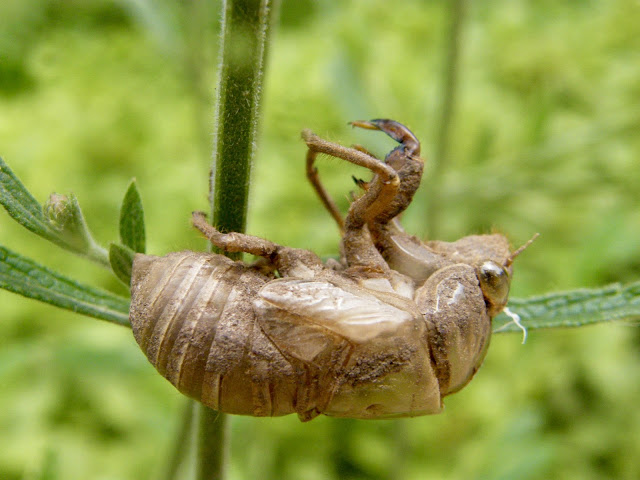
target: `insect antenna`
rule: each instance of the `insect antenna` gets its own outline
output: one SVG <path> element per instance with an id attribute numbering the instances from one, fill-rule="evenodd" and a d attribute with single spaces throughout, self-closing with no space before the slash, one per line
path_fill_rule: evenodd
<path id="1" fill-rule="evenodd" d="M 535 233 L 530 239 L 517 249 L 511 253 L 504 264 L 505 268 L 510 267 L 517 256 L 518 256 L 534 242 L 540 235 L 539 233 Z"/>

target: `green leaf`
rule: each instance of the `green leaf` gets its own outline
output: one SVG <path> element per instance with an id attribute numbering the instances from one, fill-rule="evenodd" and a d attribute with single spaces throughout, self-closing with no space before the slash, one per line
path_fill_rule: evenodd
<path id="1" fill-rule="evenodd" d="M 87 226 L 76 198 L 72 195 L 68 197 L 52 193 L 45 210 L 31 194 L 15 175 L 5 162 L 0 157 L 0 202 L 10 216 L 27 229 L 61 247 L 105 266 L 109 265 L 106 251 L 95 242 Z"/>
<path id="2" fill-rule="evenodd" d="M 63 247 L 64 243 L 58 237 L 57 231 L 51 226 L 45 218 L 42 207 L 24 186 L 4 161 L 0 157 L 0 202 L 12 218 L 29 230 Z"/>
<path id="3" fill-rule="evenodd" d="M 519 316 L 523 326 L 528 329 L 574 327 L 597 323 L 619 320 L 640 321 L 640 281 L 623 286 L 615 284 L 600 288 L 586 289 L 551 293 L 526 299 L 511 299 L 508 305 L 510 310 Z M 519 327 L 506 315 L 502 313 L 493 320 L 494 333 L 513 332 L 521 331 Z"/>
<path id="4" fill-rule="evenodd" d="M 129 300 L 107 291 L 79 283 L 47 268 L 34 261 L 0 246 L 0 288 L 62 308 L 128 327 L 128 320 Z"/>
<path id="5" fill-rule="evenodd" d="M 88 230 L 83 214 L 76 197 L 72 194 L 68 196 L 54 193 L 50 196 L 43 209 L 45 219 L 49 225 L 57 232 L 57 237 L 64 242 L 64 247 L 75 252 L 87 252 L 92 248 L 93 240 Z"/>
<path id="6" fill-rule="evenodd" d="M 124 197 L 121 209 L 120 218 L 120 233 L 121 243 L 136 252 L 141 253 L 145 253 L 145 233 L 144 214 L 141 197 L 137 188 L 135 180 L 132 181 Z"/>
<path id="7" fill-rule="evenodd" d="M 135 255 L 134 251 L 127 247 L 122 245 L 111 243 L 109 251 L 109 258 L 113 272 L 125 285 L 129 286 L 131 282 L 131 276 L 133 261 Z"/>

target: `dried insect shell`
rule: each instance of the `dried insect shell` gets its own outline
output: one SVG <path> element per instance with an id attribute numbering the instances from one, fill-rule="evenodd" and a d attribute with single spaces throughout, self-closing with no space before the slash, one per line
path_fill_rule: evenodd
<path id="1" fill-rule="evenodd" d="M 320 414 L 357 418 L 383 418 L 439 413 L 444 396 L 457 390 L 470 380 L 484 357 L 490 333 L 490 321 L 474 268 L 463 264 L 455 264 L 436 271 L 410 299 L 397 294 L 390 288 L 385 291 L 374 290 L 329 269 L 323 270 L 310 279 L 287 278 L 277 279 L 261 274 L 253 268 L 219 255 L 186 251 L 159 257 L 136 255 L 132 285 L 131 321 L 136 339 L 152 364 L 181 391 L 215 409 L 230 413 L 260 416 L 275 416 L 297 412 L 304 421 Z"/>
<path id="2" fill-rule="evenodd" d="M 354 418 L 390 418 L 440 413 L 443 398 L 466 385 L 481 365 L 489 343 L 492 319 L 507 302 L 513 256 L 503 235 L 469 236 L 454 242 L 421 242 L 403 231 L 396 218 L 411 201 L 422 174 L 419 142 L 407 128 L 389 119 L 353 124 L 384 131 L 401 143 L 382 162 L 360 149 L 348 149 L 320 139 L 307 131 L 303 135 L 309 147 L 307 162 L 308 175 L 324 203 L 343 230 L 341 265 L 324 265 L 313 252 L 276 245 L 264 239 L 238 233 L 222 234 L 206 222 L 203 214 L 194 213 L 194 224 L 216 247 L 229 252 L 245 252 L 263 257 L 262 262 L 251 265 L 232 261 L 222 255 L 184 251 L 158 257 L 136 254 L 132 270 L 130 319 L 137 342 L 158 371 L 184 393 L 222 412 L 259 416 L 274 416 L 297 413 L 304 422 L 320 414 Z M 353 202 L 344 223 L 321 184 L 312 164 L 317 153 L 329 153 L 374 171 L 373 180 L 359 184 L 367 191 Z"/>
<path id="3" fill-rule="evenodd" d="M 297 412 L 304 420 L 320 413 L 367 418 L 382 415 L 435 413 L 440 407 L 437 383 L 430 368 L 428 349 L 415 334 L 418 327 L 410 314 L 384 302 L 350 284 L 351 293 L 325 281 L 271 279 L 240 263 L 219 255 L 189 252 L 176 252 L 163 257 L 137 255 L 135 260 L 130 317 L 136 339 L 152 364 L 181 391 L 215 409 L 231 413 L 264 416 L 282 415 Z M 430 383 L 415 387 L 426 365 Z M 425 397 L 420 406 L 414 395 Z"/>
<path id="4" fill-rule="evenodd" d="M 295 387 L 295 373 L 290 364 L 267 338 L 257 323 L 251 301 L 270 279 L 255 270 L 222 256 L 188 251 L 172 253 L 164 257 L 136 255 L 133 271 L 130 318 L 136 340 L 156 369 L 182 392 L 215 409 L 231 413 L 257 415 L 280 415 L 292 412 Z"/>

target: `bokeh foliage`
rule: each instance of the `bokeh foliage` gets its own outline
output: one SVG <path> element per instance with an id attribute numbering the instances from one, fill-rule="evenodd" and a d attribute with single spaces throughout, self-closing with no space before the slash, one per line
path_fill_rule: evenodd
<path id="1" fill-rule="evenodd" d="M 538 230 L 543 236 L 517 260 L 513 294 L 520 296 L 640 278 L 640 130 L 640 4 L 634 0 L 579 2 L 532 2 L 503 0 L 470 4 L 462 31 L 460 75 L 448 165 L 441 179 L 440 237 L 451 240 L 467 233 L 499 229 L 519 245 Z M 133 176 L 145 202 L 148 253 L 205 247 L 189 226 L 189 211 L 206 208 L 219 6 L 214 4 L 112 0 L 5 0 L 0 6 L 0 153 L 43 204 L 51 191 L 76 194 L 94 236 L 104 243 L 117 240 L 119 204 Z M 533 332 L 523 347 L 517 335 L 496 336 L 484 366 L 470 387 L 450 398 L 444 415 L 397 421 L 367 422 L 321 418 L 302 425 L 294 416 L 280 419 L 235 418 L 233 422 L 231 478 L 409 478 L 634 479 L 640 477 L 640 367 L 640 336 L 636 327 L 611 324 L 577 330 Z M 281 3 L 282 22 L 273 40 L 264 101 L 263 134 L 254 173 L 248 232 L 285 244 L 335 254 L 338 232 L 304 181 L 302 127 L 343 143 L 361 143 L 382 154 L 392 145 L 382 135 L 348 130 L 347 120 L 388 116 L 408 124 L 423 142 L 423 153 L 431 160 L 440 110 L 448 2 L 319 1 L 291 0 Z M 0 478 L 152 478 L 163 469 L 183 400 L 147 363 L 128 331 L 1 292 L 0 336 Z M 63 254 L 16 225 L 2 212 L 1 242 L 77 279 L 123 293 L 123 286 L 105 271 Z M 320 172 L 345 209 L 352 174 L 363 175 L 336 160 L 327 159 Z M 419 236 L 428 230 L 424 220 L 432 164 L 428 164 L 424 187 L 404 219 L 406 228 Z"/>

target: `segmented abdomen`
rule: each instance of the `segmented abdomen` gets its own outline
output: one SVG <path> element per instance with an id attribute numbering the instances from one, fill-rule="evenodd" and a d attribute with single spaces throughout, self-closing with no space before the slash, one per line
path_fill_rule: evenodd
<path id="1" fill-rule="evenodd" d="M 132 297 L 130 319 L 136 341 L 158 371 L 182 392 L 217 410 L 231 413 L 264 416 L 289 414 L 294 411 L 296 391 L 295 373 L 293 368 L 263 333 L 256 321 L 253 301 L 261 287 L 272 279 L 254 270 L 220 255 L 184 251 L 172 253 L 164 257 L 136 255 L 132 275 Z"/>

